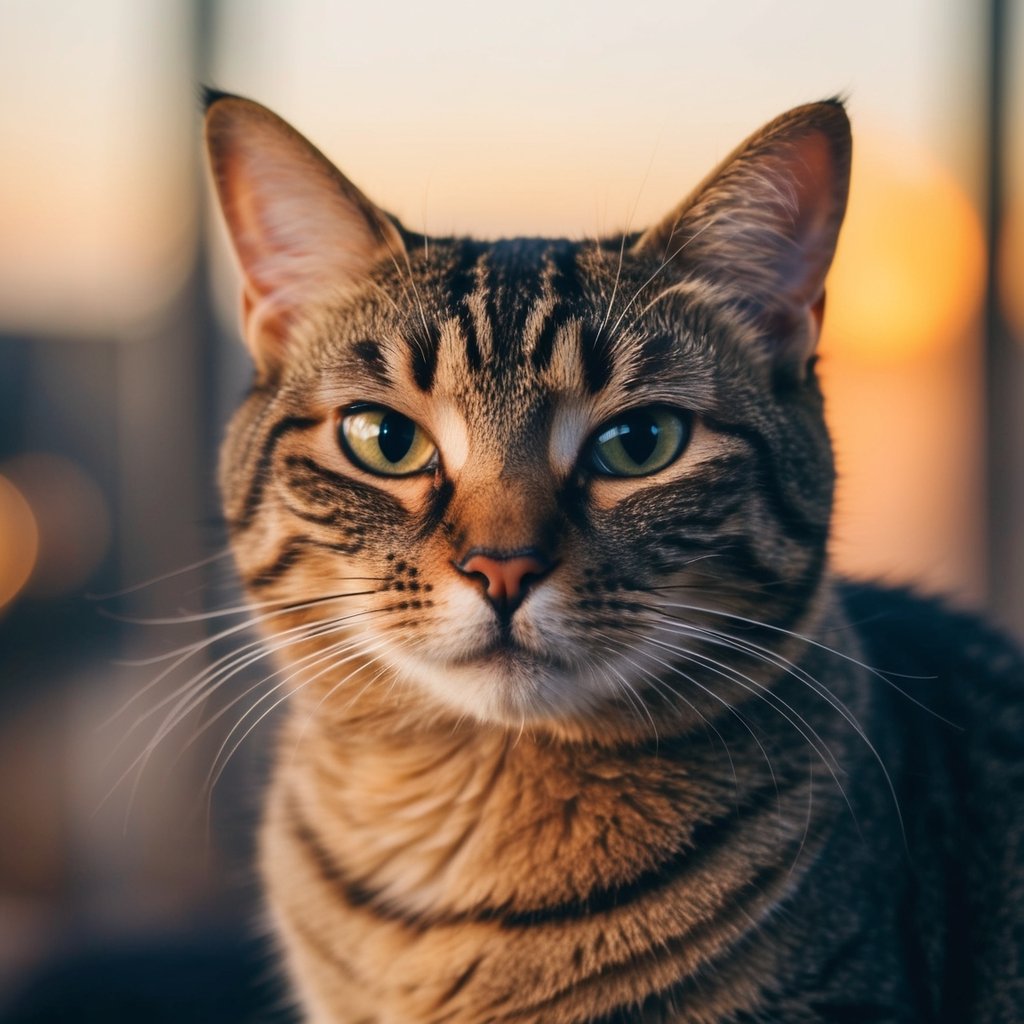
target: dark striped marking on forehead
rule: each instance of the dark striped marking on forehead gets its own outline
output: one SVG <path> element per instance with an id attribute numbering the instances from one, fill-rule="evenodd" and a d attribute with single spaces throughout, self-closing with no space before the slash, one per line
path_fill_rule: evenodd
<path id="1" fill-rule="evenodd" d="M 572 318 L 580 320 L 580 356 L 587 388 L 596 393 L 608 383 L 612 370 L 610 338 L 595 322 L 598 311 L 589 307 L 578 263 L 580 243 L 540 238 L 513 238 L 490 243 L 462 239 L 451 243 L 451 256 L 441 286 L 445 314 L 457 322 L 470 374 L 499 379 L 528 365 L 539 374 L 550 364 L 558 331 Z M 412 375 L 418 387 L 429 394 L 433 386 L 437 370 L 440 326 L 429 322 L 409 340 Z M 540 305 L 550 306 L 538 328 L 527 338 L 527 326 L 532 312 Z"/>

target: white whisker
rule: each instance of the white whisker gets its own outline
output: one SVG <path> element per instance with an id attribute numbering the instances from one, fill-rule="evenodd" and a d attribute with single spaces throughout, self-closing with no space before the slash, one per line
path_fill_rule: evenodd
<path id="1" fill-rule="evenodd" d="M 97 595 L 91 594 L 85 595 L 88 600 L 98 602 L 117 599 L 142 590 L 168 580 L 206 566 L 230 556 L 231 552 L 230 547 L 226 547 L 214 554 L 179 568 L 154 577 L 142 582 L 129 586 L 117 591 Z"/>
<path id="2" fill-rule="evenodd" d="M 667 256 L 655 270 L 637 289 L 632 297 L 622 310 L 612 329 L 612 333 L 615 334 L 626 314 L 633 305 L 650 284 L 667 269 L 679 254 L 711 224 L 706 224 L 697 231 L 673 252 Z"/>
<path id="3" fill-rule="evenodd" d="M 826 701 L 851 727 L 870 752 L 881 770 L 893 801 L 902 833 L 904 829 L 903 816 L 895 786 L 881 755 L 857 719 L 843 703 L 807 672 L 779 654 L 751 641 L 677 619 L 669 617 L 665 621 L 686 628 L 690 635 L 761 659 L 798 679 Z M 855 663 L 868 671 L 874 671 L 856 659 L 793 632 L 730 613 L 722 612 L 727 617 L 734 618 L 752 625 L 767 626 L 792 637 L 804 640 L 811 645 Z M 711 614 L 712 610 L 672 603 L 667 606 Z"/>
<path id="4" fill-rule="evenodd" d="M 254 663 L 287 647 L 339 629 L 352 619 L 386 609 L 364 609 L 343 616 L 300 625 L 281 632 L 270 641 L 289 635 L 287 640 L 276 645 L 265 640 L 258 640 L 245 645 L 241 651 L 256 650 L 254 654 L 240 656 L 240 651 L 232 651 L 198 673 L 172 694 L 137 719 L 125 737 L 139 724 L 172 701 L 177 700 L 143 751 L 132 760 L 100 801 L 97 810 L 104 805 L 132 772 L 136 773 L 131 789 L 126 812 L 126 821 L 129 816 L 148 762 L 161 742 L 218 689 L 234 676 Z M 125 739 L 123 735 L 114 750 L 119 748 Z M 277 671 L 260 682 L 273 677 Z"/>
<path id="5" fill-rule="evenodd" d="M 216 785 L 234 754 L 251 732 L 275 710 L 294 694 L 290 690 L 276 700 L 260 714 L 238 739 L 225 756 L 224 752 L 231 738 L 245 719 L 262 703 L 302 672 L 296 671 L 283 679 L 254 703 L 238 721 L 225 738 L 214 757 L 213 765 L 207 777 L 206 786 L 211 800 Z M 364 648 L 365 641 L 352 641 L 351 646 L 337 645 L 347 651 L 355 647 L 356 651 L 339 661 L 333 660 L 334 656 L 343 651 L 329 649 L 317 652 L 318 656 L 309 667 L 314 667 L 324 661 L 330 662 L 325 668 L 302 682 L 299 689 L 304 689 L 318 678 L 356 658 L 363 658 L 367 652 Z M 362 667 L 361 663 L 345 678 L 349 678 Z"/>
<path id="6" fill-rule="evenodd" d="M 366 596 L 378 591 L 361 591 L 327 596 L 300 603 L 287 602 L 277 607 L 273 611 L 254 617 L 177 649 L 137 663 L 141 665 L 153 664 L 172 659 L 176 660 L 133 695 L 112 715 L 97 727 L 101 729 L 108 727 L 146 694 L 191 658 L 205 649 L 229 637 L 249 629 L 284 612 L 301 611 L 320 606 L 330 601 L 345 599 L 358 596 Z M 277 605 L 277 602 L 267 602 L 265 606 Z"/>

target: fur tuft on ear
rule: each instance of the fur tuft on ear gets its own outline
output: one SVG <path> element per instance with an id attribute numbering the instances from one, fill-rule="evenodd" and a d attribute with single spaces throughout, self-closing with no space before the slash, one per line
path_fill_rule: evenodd
<path id="1" fill-rule="evenodd" d="M 390 218 L 376 207 L 306 139 L 266 108 L 250 100 L 207 89 L 205 132 L 208 160 L 220 204 L 243 275 L 243 333 L 261 374 L 272 376 L 280 365 L 291 325 L 303 311 L 358 285 L 380 260 L 401 258 L 404 248 L 400 233 Z"/>
<path id="2" fill-rule="evenodd" d="M 670 215 L 643 234 L 633 248 L 672 265 L 677 280 L 707 280 L 755 318 L 765 336 L 774 364 L 802 373 L 817 341 L 824 304 L 824 283 L 834 252 L 847 201 L 852 146 L 849 123 L 842 101 L 830 100 L 791 109 L 746 140 Z"/>
<path id="3" fill-rule="evenodd" d="M 236 95 L 202 83 L 199 88 L 199 96 L 202 109 L 204 113 L 208 112 L 210 108 L 215 103 L 223 99 L 244 99 Z"/>

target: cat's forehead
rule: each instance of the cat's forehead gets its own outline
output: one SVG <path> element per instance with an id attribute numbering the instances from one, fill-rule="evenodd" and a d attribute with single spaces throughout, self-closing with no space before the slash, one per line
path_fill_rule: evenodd
<path id="1" fill-rule="evenodd" d="M 684 368 L 682 354 L 692 341 L 684 325 L 644 317 L 643 286 L 650 268 L 623 256 L 624 244 L 515 237 L 490 243 L 467 239 L 434 240 L 409 250 L 408 259 L 384 266 L 360 305 L 342 310 L 325 363 L 335 363 L 347 383 L 372 388 L 367 398 L 389 403 L 389 392 L 398 392 L 415 406 L 442 403 L 459 410 L 469 421 L 480 419 L 501 431 L 521 426 L 566 403 L 611 415 L 626 403 L 679 400 L 678 385 L 684 380 L 694 392 L 707 391 L 700 359 L 690 359 Z"/>

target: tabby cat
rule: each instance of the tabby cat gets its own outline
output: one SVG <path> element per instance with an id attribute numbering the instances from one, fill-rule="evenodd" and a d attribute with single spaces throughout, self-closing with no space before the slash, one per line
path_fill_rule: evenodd
<path id="1" fill-rule="evenodd" d="M 831 573 L 827 555 L 834 469 L 813 362 L 828 272 L 846 202 L 851 152 L 848 118 L 837 100 L 788 111 L 747 140 L 677 208 L 647 231 L 595 240 L 422 238 L 377 208 L 295 130 L 254 101 L 211 92 L 205 128 L 213 179 L 242 271 L 244 331 L 257 379 L 231 426 L 223 456 L 222 489 L 237 565 L 291 693 L 261 843 L 271 918 L 305 1019 L 316 1024 L 975 1022 L 1024 1022 L 1022 662 L 1012 647 L 982 625 L 906 593 L 844 582 Z"/>

